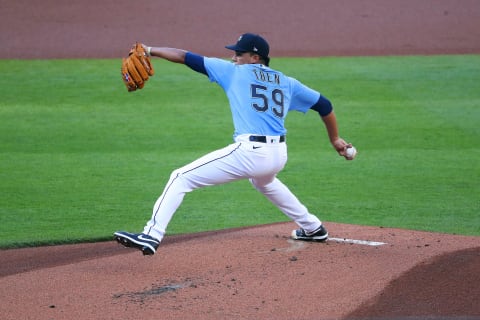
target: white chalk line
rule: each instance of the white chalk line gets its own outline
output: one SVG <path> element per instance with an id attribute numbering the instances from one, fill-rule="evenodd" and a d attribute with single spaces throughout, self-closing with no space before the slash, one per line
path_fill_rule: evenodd
<path id="1" fill-rule="evenodd" d="M 359 240 L 343 238 L 334 238 L 330 237 L 329 236 L 328 241 L 332 241 L 344 243 L 356 244 L 372 246 L 380 246 L 385 245 L 388 243 L 372 241 L 363 240 Z"/>

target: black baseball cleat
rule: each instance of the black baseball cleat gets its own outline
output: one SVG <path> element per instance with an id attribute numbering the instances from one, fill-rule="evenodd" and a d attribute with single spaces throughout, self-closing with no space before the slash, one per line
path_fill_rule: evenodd
<path id="1" fill-rule="evenodd" d="M 293 230 L 291 235 L 292 239 L 296 240 L 311 241 L 315 241 L 322 242 L 327 240 L 328 238 L 328 232 L 322 224 L 319 228 L 312 232 L 311 233 L 307 232 L 302 228 L 295 230 Z"/>
<path id="2" fill-rule="evenodd" d="M 133 247 L 139 249 L 145 255 L 154 255 L 160 243 L 160 241 L 146 234 L 142 233 L 136 234 L 122 231 L 118 231 L 114 233 L 114 239 L 119 243 L 126 247 Z"/>

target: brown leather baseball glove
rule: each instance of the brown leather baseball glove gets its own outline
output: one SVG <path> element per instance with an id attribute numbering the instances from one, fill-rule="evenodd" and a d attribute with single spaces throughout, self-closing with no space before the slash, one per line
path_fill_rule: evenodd
<path id="1" fill-rule="evenodd" d="M 131 49 L 127 58 L 123 58 L 122 61 L 121 72 L 123 81 L 127 88 L 128 92 L 134 91 L 138 89 L 142 89 L 145 83 L 149 78 L 149 77 L 154 75 L 154 70 L 152 65 L 150 59 L 141 43 L 136 43 Z"/>

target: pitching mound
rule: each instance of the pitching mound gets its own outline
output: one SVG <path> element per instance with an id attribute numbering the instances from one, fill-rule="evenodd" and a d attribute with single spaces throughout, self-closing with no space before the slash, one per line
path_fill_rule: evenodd
<path id="1" fill-rule="evenodd" d="M 402 319 L 419 316 L 423 319 L 467 319 L 480 316 L 480 238 L 427 233 L 374 227 L 362 227 L 328 223 L 332 239 L 325 243 L 312 243 L 293 241 L 287 237 L 295 226 L 292 222 L 257 227 L 170 237 L 166 238 L 155 256 L 143 256 L 140 251 L 125 248 L 113 242 L 0 251 L 2 263 L 0 271 L 1 302 L 0 313 L 3 319 L 155 319 L 373 319 Z"/>

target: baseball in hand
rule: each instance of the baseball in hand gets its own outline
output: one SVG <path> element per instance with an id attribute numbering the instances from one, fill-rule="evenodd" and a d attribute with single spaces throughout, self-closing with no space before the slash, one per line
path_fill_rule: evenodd
<path id="1" fill-rule="evenodd" d="M 353 147 L 348 147 L 345 152 L 345 158 L 348 160 L 353 160 L 355 157 L 357 153 L 357 152 L 356 148 L 352 146 Z"/>

